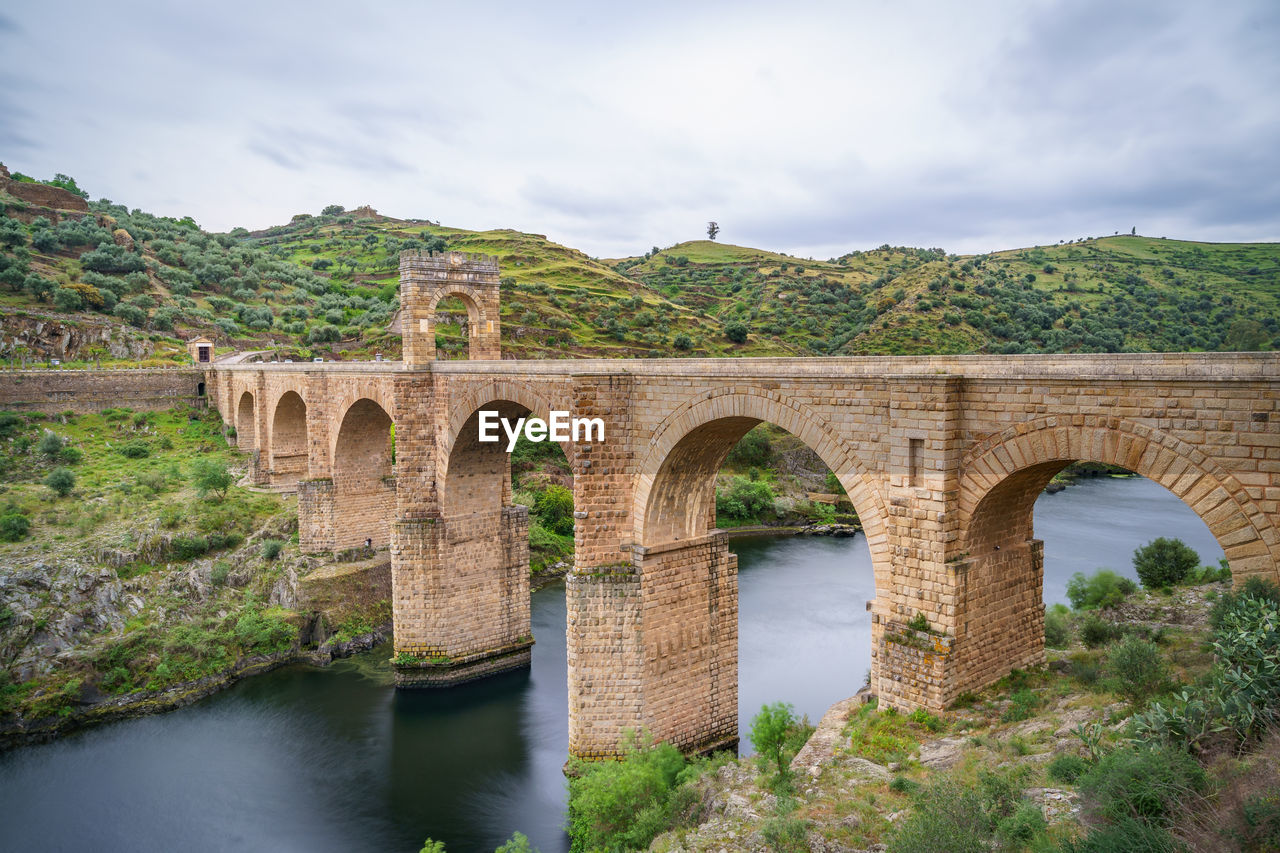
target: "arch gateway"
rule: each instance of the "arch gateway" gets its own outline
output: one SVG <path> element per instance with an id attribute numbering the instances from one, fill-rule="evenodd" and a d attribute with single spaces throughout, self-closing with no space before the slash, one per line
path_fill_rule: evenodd
<path id="1" fill-rule="evenodd" d="M 1032 529 L 1032 503 L 1053 474 L 1075 459 L 1117 463 L 1163 484 L 1198 513 L 1223 547 L 1237 582 L 1252 574 L 1280 579 L 1280 357 L 1270 353 L 503 361 L 500 356 L 498 263 L 488 256 L 404 254 L 401 264 L 403 362 L 210 365 L 205 373 L 210 395 L 251 459 L 255 480 L 298 489 L 301 547 L 310 552 L 334 551 L 372 537 L 391 548 L 398 684 L 405 687 L 454 684 L 529 664 L 527 508 L 511 505 L 509 458 L 474 436 L 479 409 L 544 417 L 552 410 L 604 420 L 605 441 L 565 448 L 574 476 L 576 562 L 567 579 L 570 751 L 585 758 L 617 755 L 625 729 L 643 726 L 688 751 L 706 750 L 736 737 L 737 562 L 714 523 L 714 471 L 738 437 L 761 420 L 782 426 L 816 450 L 845 486 L 864 524 L 874 568 L 872 689 L 888 707 L 938 709 L 1018 668 L 1043 663 L 1042 548 Z M 441 299 L 455 295 L 467 305 L 470 361 L 435 361 L 433 313 Z M 907 626 L 919 614 L 930 624 L 928 634 Z"/>

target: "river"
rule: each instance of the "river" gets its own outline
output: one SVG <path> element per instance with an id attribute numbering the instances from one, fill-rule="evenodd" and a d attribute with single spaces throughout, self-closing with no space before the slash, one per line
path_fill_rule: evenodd
<path id="1" fill-rule="evenodd" d="M 399 692 L 392 689 L 386 648 L 321 669 L 297 665 L 246 680 L 228 691 L 176 712 L 97 727 L 54 742 L 0 754 L 0 849 L 19 851 L 415 851 L 427 836 L 447 842 L 450 853 L 491 850 L 519 829 L 545 853 L 568 849 L 562 829 L 565 791 L 561 769 L 567 753 L 564 587 L 559 584 L 534 592 L 532 614 L 536 642 L 531 670 L 445 691 Z M 869 665 L 869 618 L 863 603 L 875 593 L 865 539 L 785 538 L 735 540 L 740 562 L 740 716 L 742 728 L 763 703 L 786 699 L 816 722 L 829 705 L 860 688 Z M 1084 482 L 1037 501 L 1035 528 L 1046 544 L 1046 602 L 1063 601 L 1070 573 L 1108 566 L 1132 577 L 1131 551 L 1156 536 L 1179 536 L 1212 565 L 1223 555 L 1203 523 L 1180 501 L 1150 480 L 1109 478 Z"/>

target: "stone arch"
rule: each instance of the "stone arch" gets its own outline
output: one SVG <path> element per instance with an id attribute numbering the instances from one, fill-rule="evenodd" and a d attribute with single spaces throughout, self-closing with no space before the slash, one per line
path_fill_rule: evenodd
<path id="1" fill-rule="evenodd" d="M 888 544 L 883 501 L 871 475 L 815 413 L 773 391 L 750 386 L 728 386 L 707 391 L 673 411 L 653 433 L 638 469 L 633 504 L 634 533 L 637 544 L 656 544 L 668 536 L 690 539 L 714 525 L 714 475 L 735 443 L 756 424 L 767 421 L 781 427 L 807 444 L 837 476 L 859 515 L 872 555 L 878 589 L 889 588 Z M 679 506 L 686 506 L 698 480 L 703 491 L 694 498 L 692 526 L 679 531 L 659 517 L 666 510 L 669 520 Z"/>
<path id="2" fill-rule="evenodd" d="M 492 403 L 508 402 L 514 404 L 534 416 L 548 420 L 553 406 L 550 399 L 527 383 L 519 381 L 502 379 L 486 382 L 466 393 L 454 406 L 441 456 L 440 471 L 442 477 L 446 474 L 450 456 L 456 443 L 464 434 L 464 427 L 474 435 L 478 429 L 475 417 L 477 411 Z M 571 465 L 573 460 L 573 447 L 570 442 L 561 446 Z"/>
<path id="3" fill-rule="evenodd" d="M 1203 452 L 1172 435 L 1135 422 L 1120 419 L 1090 420 L 1078 423 L 1051 417 L 1023 423 L 988 437 L 966 453 L 958 502 L 962 527 L 961 550 L 976 558 L 1033 539 L 1032 516 L 1035 499 L 1056 473 L 1075 460 L 1090 461 L 1118 465 L 1155 481 L 1181 499 L 1202 519 L 1225 552 L 1237 582 L 1252 573 L 1275 577 L 1280 558 L 1280 543 L 1243 486 L 1227 469 Z"/>
<path id="4" fill-rule="evenodd" d="M 427 302 L 426 313 L 428 320 L 428 343 L 434 351 L 436 312 L 440 302 L 451 297 L 458 297 L 463 303 L 468 313 L 468 328 L 467 332 L 468 350 L 468 360 L 476 360 L 481 357 L 479 340 L 480 334 L 494 318 L 486 317 L 482 307 L 481 296 L 474 288 L 460 284 L 449 284 L 436 291 Z"/>
<path id="5" fill-rule="evenodd" d="M 256 413 L 255 398 L 252 392 L 244 390 L 239 397 L 237 406 L 235 424 L 238 449 L 245 452 L 252 452 L 256 446 Z"/>
<path id="6" fill-rule="evenodd" d="M 300 394 L 292 389 L 280 395 L 275 404 L 270 431 L 269 466 L 272 485 L 292 485 L 307 475 L 308 460 L 307 406 Z"/>
<path id="7" fill-rule="evenodd" d="M 389 543 L 389 524 L 396 504 L 391 431 L 394 422 L 384 407 L 372 399 L 363 396 L 347 407 L 341 419 L 333 450 L 333 476 L 336 523 L 335 548 L 354 547 L 371 538 L 376 548 Z"/>

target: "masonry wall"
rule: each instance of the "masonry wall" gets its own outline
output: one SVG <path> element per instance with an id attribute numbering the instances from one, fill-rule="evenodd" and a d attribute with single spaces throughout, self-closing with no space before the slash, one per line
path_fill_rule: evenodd
<path id="1" fill-rule="evenodd" d="M 636 560 L 643 590 L 644 720 L 657 738 L 671 742 L 686 752 L 700 752 L 736 744 L 738 736 L 738 596 L 737 557 L 729 551 L 726 535 L 720 532 L 693 540 L 637 550 Z"/>
<path id="2" fill-rule="evenodd" d="M 199 392 L 205 377 L 201 371 L 190 369 L 106 370 L 0 370 L 0 409 L 18 411 L 94 413 L 106 408 L 123 407 L 147 411 L 166 410 L 178 405 L 203 406 L 205 399 Z"/>

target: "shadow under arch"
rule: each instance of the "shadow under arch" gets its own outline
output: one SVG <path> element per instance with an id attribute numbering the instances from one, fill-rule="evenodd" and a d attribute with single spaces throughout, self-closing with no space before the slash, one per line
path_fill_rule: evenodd
<path id="1" fill-rule="evenodd" d="M 335 516 L 334 549 L 356 547 L 370 538 L 374 547 L 384 547 L 390 543 L 389 520 L 394 513 L 395 499 L 392 434 L 393 420 L 383 406 L 371 399 L 363 397 L 353 402 L 343 413 L 333 447 L 334 512 Z"/>
<path id="2" fill-rule="evenodd" d="M 252 452 L 256 446 L 256 401 L 253 393 L 247 390 L 240 394 L 237 405 L 235 423 L 237 449 L 246 452 Z"/>
<path id="3" fill-rule="evenodd" d="M 269 457 L 269 471 L 272 485 L 290 486 L 306 476 L 308 471 L 308 450 L 307 407 L 299 392 L 289 390 L 280 395 L 276 402 L 271 422 Z"/>

